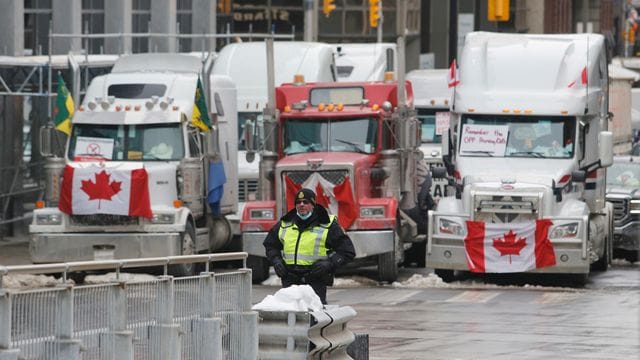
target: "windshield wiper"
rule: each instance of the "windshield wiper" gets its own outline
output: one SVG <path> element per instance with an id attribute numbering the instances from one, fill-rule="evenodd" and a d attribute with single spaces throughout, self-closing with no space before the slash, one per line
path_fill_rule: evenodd
<path id="1" fill-rule="evenodd" d="M 508 155 L 511 155 L 509 156 L 527 155 L 531 155 L 537 158 L 546 158 L 546 157 L 543 153 L 539 152 L 527 151 L 521 151 L 519 152 L 514 152 Z"/>
<path id="2" fill-rule="evenodd" d="M 487 155 L 490 157 L 494 157 L 494 152 L 488 151 L 477 150 L 475 151 L 461 151 L 464 153 L 461 155 L 470 154 L 482 154 Z"/>
<path id="3" fill-rule="evenodd" d="M 359 153 L 367 153 L 362 147 L 363 144 L 359 143 L 356 143 L 341 139 L 335 139 L 335 141 L 349 145 L 353 148 L 353 150 Z"/>

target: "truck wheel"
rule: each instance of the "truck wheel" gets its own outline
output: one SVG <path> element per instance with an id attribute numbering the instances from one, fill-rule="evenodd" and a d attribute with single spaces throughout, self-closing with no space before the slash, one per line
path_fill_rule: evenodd
<path id="1" fill-rule="evenodd" d="M 455 277 L 454 276 L 454 270 L 446 269 L 434 269 L 434 273 L 438 276 L 444 281 L 442 282 L 448 283 L 453 281 Z"/>
<path id="2" fill-rule="evenodd" d="M 181 235 L 181 255 L 191 255 L 195 254 L 195 241 L 196 237 L 194 228 L 191 222 L 187 222 L 185 230 Z M 168 266 L 168 273 L 176 277 L 186 276 L 190 276 L 194 275 L 195 271 L 196 263 L 186 263 L 184 264 L 176 264 Z"/>
<path id="3" fill-rule="evenodd" d="M 252 269 L 252 283 L 258 284 L 266 280 L 269 276 L 269 264 L 266 258 L 261 257 L 252 255 L 248 255 L 246 263 L 248 268 Z"/>
<path id="4" fill-rule="evenodd" d="M 595 262 L 591 265 L 591 270 L 600 271 L 607 271 L 609 263 L 609 258 L 608 243 L 607 245 L 608 240 L 606 240 L 602 256 Z"/>
<path id="5" fill-rule="evenodd" d="M 398 276 L 398 265 L 396 261 L 395 255 L 395 251 L 390 252 L 378 255 L 378 265 L 379 281 L 385 281 L 390 283 L 396 281 Z"/>

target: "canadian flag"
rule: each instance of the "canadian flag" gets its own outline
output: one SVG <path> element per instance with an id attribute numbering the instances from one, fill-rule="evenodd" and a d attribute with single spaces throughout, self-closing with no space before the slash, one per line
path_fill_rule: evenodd
<path id="1" fill-rule="evenodd" d="M 454 58 L 450 66 L 448 76 L 448 87 L 451 88 L 457 86 L 459 83 L 459 75 L 457 69 L 457 64 L 455 59 Z"/>
<path id="2" fill-rule="evenodd" d="M 97 166 L 81 167 L 74 167 L 67 165 L 64 170 L 59 206 L 60 211 L 69 214 L 107 214 L 137 216 L 149 218 L 152 216 L 148 187 L 148 174 L 144 168 L 112 169 Z"/>
<path id="3" fill-rule="evenodd" d="M 568 86 L 570 88 L 575 88 L 587 86 L 588 82 L 587 70 L 586 65 L 581 72 L 580 77 L 580 78 L 571 82 Z"/>
<path id="4" fill-rule="evenodd" d="M 289 177 L 285 177 L 286 185 L 286 199 L 288 208 L 293 208 L 294 204 L 295 194 L 302 188 L 308 188 L 315 191 L 317 203 L 328 208 L 330 214 L 334 214 L 338 217 L 338 221 L 342 228 L 346 229 L 353 224 L 357 216 L 357 210 L 353 198 L 350 180 L 348 175 L 341 184 L 335 185 L 324 178 L 318 173 L 312 173 L 306 181 L 299 185 L 293 182 Z"/>
<path id="5" fill-rule="evenodd" d="M 471 272 L 488 273 L 499 273 L 522 272 L 537 268 L 552 266 L 556 264 L 554 249 L 548 237 L 548 231 L 553 222 L 547 219 L 519 223 L 501 224 L 486 223 L 481 221 L 467 221 L 467 236 L 464 241 L 468 265 Z"/>

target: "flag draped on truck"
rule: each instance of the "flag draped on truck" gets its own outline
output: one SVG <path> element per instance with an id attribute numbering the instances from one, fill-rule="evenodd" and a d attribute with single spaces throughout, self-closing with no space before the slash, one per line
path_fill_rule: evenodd
<path id="1" fill-rule="evenodd" d="M 285 177 L 286 181 L 286 193 L 287 207 L 290 209 L 294 207 L 295 194 L 302 188 L 308 188 L 312 190 L 316 193 L 316 199 L 317 203 L 327 208 L 330 214 L 337 215 L 339 224 L 345 229 L 349 228 L 355 220 L 358 214 L 352 191 L 349 177 L 347 176 L 341 184 L 336 185 L 325 179 L 318 173 L 313 173 L 300 186 L 288 177 Z"/>
<path id="2" fill-rule="evenodd" d="M 55 128 L 69 136 L 71 133 L 71 119 L 74 113 L 74 102 L 66 86 L 62 76 L 59 72 L 57 80 L 58 83 L 57 94 L 55 102 L 55 107 L 53 111 Z"/>
<path id="3" fill-rule="evenodd" d="M 198 78 L 197 86 L 195 95 L 194 104 L 191 121 L 193 125 L 197 127 L 201 130 L 205 132 L 209 131 L 211 127 L 211 122 L 205 100 L 203 87 L 200 78 Z"/>
<path id="4" fill-rule="evenodd" d="M 67 165 L 64 170 L 59 206 L 60 211 L 70 215 L 110 214 L 114 215 L 137 216 L 148 218 L 152 218 L 148 185 L 148 175 L 145 169 L 140 167 L 127 169 L 110 169 L 92 165 L 88 167 L 74 167 Z"/>
<path id="5" fill-rule="evenodd" d="M 548 230 L 552 224 L 552 220 L 545 219 L 518 223 L 496 224 L 479 221 L 467 221 L 467 235 L 464 241 L 468 267 L 471 272 L 486 273 L 500 273 L 523 272 L 538 268 L 552 266 L 556 264 L 554 249 L 548 237 Z"/>

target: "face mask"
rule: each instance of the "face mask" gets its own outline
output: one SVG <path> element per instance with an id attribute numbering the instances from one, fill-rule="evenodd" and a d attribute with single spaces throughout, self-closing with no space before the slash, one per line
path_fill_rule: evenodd
<path id="1" fill-rule="evenodd" d="M 311 211 L 307 214 L 306 215 L 302 215 L 298 212 L 297 211 L 297 215 L 300 219 L 305 220 L 306 220 L 312 215 L 313 211 Z"/>

